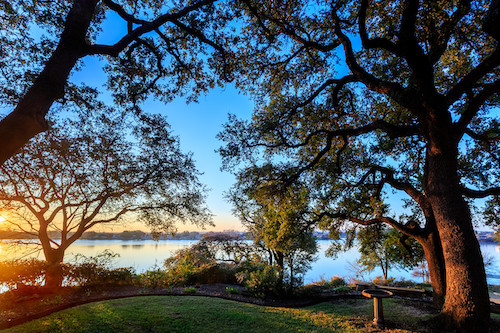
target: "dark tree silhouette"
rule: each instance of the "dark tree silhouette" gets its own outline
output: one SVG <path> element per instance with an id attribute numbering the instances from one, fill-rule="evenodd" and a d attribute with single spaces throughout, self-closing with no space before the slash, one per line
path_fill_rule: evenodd
<path id="1" fill-rule="evenodd" d="M 93 111 L 71 121 L 60 122 L 25 145 L 20 152 L 0 166 L 0 208 L 7 219 L 5 223 L 12 229 L 38 238 L 48 266 L 45 285 L 50 288 L 60 287 L 63 278 L 61 265 L 66 250 L 87 231 L 97 225 L 113 225 L 135 221 L 141 221 L 151 228 L 153 234 L 174 231 L 177 222 L 191 222 L 200 226 L 210 223 L 210 215 L 204 207 L 203 187 L 198 183 L 196 170 L 190 156 L 181 152 L 177 139 L 169 133 L 167 123 L 159 116 L 142 115 L 140 119 L 131 121 L 124 113 L 102 111 L 99 116 Z"/>

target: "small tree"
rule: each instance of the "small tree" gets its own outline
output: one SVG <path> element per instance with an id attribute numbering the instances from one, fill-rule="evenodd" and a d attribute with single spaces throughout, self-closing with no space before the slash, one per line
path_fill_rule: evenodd
<path id="1" fill-rule="evenodd" d="M 358 232 L 357 237 L 359 244 L 359 250 L 361 255 L 358 263 L 370 272 L 377 267 L 381 268 L 384 280 L 388 281 L 388 273 L 391 268 L 398 268 L 407 270 L 412 269 L 424 260 L 423 248 L 414 239 L 402 237 L 405 235 L 392 228 L 384 228 L 383 225 L 377 224 L 362 229 Z"/>
<path id="2" fill-rule="evenodd" d="M 283 273 L 281 280 L 288 290 L 302 284 L 302 276 L 310 267 L 310 263 L 315 260 L 314 255 L 317 251 L 317 244 L 313 232 L 313 222 L 307 218 L 307 209 L 310 198 L 307 188 L 290 188 L 281 193 L 276 192 L 265 186 L 258 185 L 254 182 L 261 176 L 257 174 L 264 170 L 249 168 L 238 175 L 238 182 L 231 191 L 229 197 L 235 207 L 234 211 L 250 232 L 253 238 L 255 246 L 267 252 L 269 264 L 278 266 Z"/>
<path id="3" fill-rule="evenodd" d="M 46 277 L 46 287 L 59 287 L 63 280 L 61 266 L 66 249 L 87 231 L 97 225 L 111 225 L 132 220 L 142 221 L 150 227 L 154 235 L 164 231 L 172 231 L 177 221 L 188 221 L 201 225 L 209 223 L 210 219 L 207 210 L 203 207 L 204 197 L 194 164 L 189 155 L 183 154 L 179 148 L 178 140 L 169 133 L 168 125 L 162 117 L 142 115 L 138 120 L 108 109 L 103 109 L 98 116 L 95 111 L 77 117 L 73 120 L 54 124 L 49 131 L 39 136 L 23 148 L 21 152 L 2 165 L 0 171 L 0 208 L 8 217 L 7 222 L 12 228 L 34 236 L 38 239 L 49 266 Z"/>

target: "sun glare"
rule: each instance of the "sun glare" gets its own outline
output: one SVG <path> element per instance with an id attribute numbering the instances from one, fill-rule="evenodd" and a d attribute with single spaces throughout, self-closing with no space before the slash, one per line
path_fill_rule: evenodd
<path id="1" fill-rule="evenodd" d="M 6 219 L 2 216 L 0 216 L 0 223 L 4 222 Z"/>

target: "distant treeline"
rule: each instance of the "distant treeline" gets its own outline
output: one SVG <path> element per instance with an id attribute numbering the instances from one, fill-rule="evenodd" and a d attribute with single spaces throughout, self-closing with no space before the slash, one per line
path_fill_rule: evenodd
<path id="1" fill-rule="evenodd" d="M 80 239 L 91 240 L 152 240 L 153 238 L 150 233 L 138 230 L 128 231 L 129 230 L 121 232 L 101 232 L 89 231 L 84 233 Z M 173 234 L 163 234 L 158 238 L 161 240 L 199 240 L 204 234 L 215 234 L 219 233 L 228 234 L 243 239 L 252 239 L 247 232 L 228 230 L 230 231 L 214 232 L 208 232 L 188 231 L 180 232 Z M 0 230 L 0 239 L 37 239 L 36 235 L 13 231 Z M 479 232 L 475 234 L 480 242 L 496 242 L 494 232 Z M 316 239 L 321 240 L 328 240 L 328 234 L 324 232 L 314 232 Z M 58 232 L 54 231 L 49 231 L 49 237 L 56 239 L 60 237 Z"/>
<path id="2" fill-rule="evenodd" d="M 153 238 L 150 233 L 138 230 L 128 231 L 129 230 L 121 232 L 101 232 L 89 231 L 84 233 L 80 239 L 91 240 L 152 240 Z M 230 231 L 216 232 L 209 232 L 187 231 L 170 234 L 164 234 L 160 235 L 159 239 L 164 240 L 199 240 L 203 235 L 210 234 L 216 234 L 218 233 L 229 234 L 240 239 L 251 239 L 247 232 L 228 230 Z M 0 230 L 0 239 L 38 239 L 35 235 L 20 232 Z M 328 235 L 325 233 L 317 232 L 316 237 L 321 240 L 328 239 Z M 60 238 L 60 233 L 53 231 L 48 234 L 52 239 L 56 239 Z"/>

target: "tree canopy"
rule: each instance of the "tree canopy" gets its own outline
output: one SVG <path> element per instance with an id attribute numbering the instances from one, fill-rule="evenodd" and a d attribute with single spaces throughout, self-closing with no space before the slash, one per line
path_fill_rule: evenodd
<path id="1" fill-rule="evenodd" d="M 315 223 L 311 221 L 307 210 L 309 202 L 309 189 L 305 187 L 300 188 L 289 188 L 285 193 L 277 193 L 267 192 L 265 187 L 259 186 L 259 175 L 263 170 L 258 168 L 254 169 L 249 168 L 237 176 L 237 182 L 228 193 L 228 197 L 234 207 L 233 211 L 250 233 L 253 239 L 255 247 L 263 249 L 268 254 L 269 264 L 278 266 L 282 271 L 283 275 L 281 279 L 290 290 L 302 284 L 302 278 L 305 272 L 309 269 L 312 262 L 316 260 L 315 255 L 318 249 L 316 239 L 313 234 Z"/>
<path id="2" fill-rule="evenodd" d="M 228 170 L 244 162 L 253 167 L 263 158 L 262 169 L 272 162 L 276 172 L 267 173 L 261 183 L 268 187 L 272 181 L 278 189 L 296 182 L 309 184 L 313 192 L 313 211 L 332 229 L 346 228 L 353 223 L 364 225 L 387 223 L 419 241 L 428 252 L 427 259 L 437 261 L 447 284 L 443 314 L 455 327 L 467 332 L 487 330 L 489 308 L 485 274 L 478 243 L 474 235 L 469 203 L 470 199 L 498 196 L 500 123 L 498 108 L 500 85 L 500 60 L 498 19 L 499 1 L 313 1 L 287 1 L 283 2 L 242 0 L 238 3 L 246 14 L 241 31 L 241 75 L 237 76 L 239 85 L 255 97 L 257 106 L 251 122 L 232 117 L 220 136 L 227 144 L 220 150 Z M 420 218 L 393 217 L 384 208 L 393 190 L 404 193 Z"/>
<path id="3" fill-rule="evenodd" d="M 0 1 L 0 66 L 0 102 L 4 112 L 9 114 L 0 121 L 0 164 L 10 157 L 32 137 L 48 128 L 46 116 L 50 110 L 56 110 L 67 101 L 85 103 L 89 94 L 96 91 L 91 82 L 80 82 L 74 79 L 74 73 L 85 69 L 84 59 L 97 56 L 102 62 L 108 78 L 105 88 L 112 94 L 117 107 L 140 113 L 141 103 L 151 96 L 165 102 L 184 94 L 195 100 L 200 92 L 229 80 L 230 58 L 225 49 L 231 35 L 222 33 L 226 24 L 226 14 L 220 6 L 215 6 L 215 0 L 171 1 L 116 1 L 110 0 L 34 1 Z"/>
<path id="4" fill-rule="evenodd" d="M 204 205 L 204 190 L 197 178 L 198 174 L 190 155 L 181 152 L 177 138 L 172 136 L 164 119 L 157 115 L 142 114 L 138 119 L 105 109 L 98 114 L 93 110 L 72 119 L 55 123 L 50 129 L 31 141 L 17 154 L 0 167 L 0 206 L 8 226 L 38 238 L 47 261 L 55 265 L 62 262 L 66 249 L 86 232 L 97 225 L 113 225 L 130 222 L 141 222 L 150 227 L 154 235 L 163 232 L 173 232 L 179 222 L 188 222 L 201 226 L 211 223 L 211 217 Z"/>

